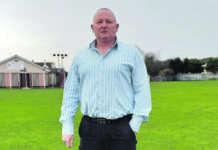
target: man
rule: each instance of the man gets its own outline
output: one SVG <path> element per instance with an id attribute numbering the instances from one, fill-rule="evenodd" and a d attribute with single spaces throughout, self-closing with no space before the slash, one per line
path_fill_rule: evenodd
<path id="1" fill-rule="evenodd" d="M 62 108 L 62 114 L 60 120 L 63 125 L 62 132 L 62 139 L 66 144 L 67 147 L 72 147 L 74 138 L 74 125 L 73 120 L 77 110 L 79 102 L 81 104 L 81 111 L 83 115 L 79 128 L 80 142 L 79 150 L 136 150 L 136 134 L 139 130 L 141 123 L 148 121 L 148 117 L 151 107 L 150 88 L 145 65 L 141 54 L 136 48 L 118 41 L 116 36 L 119 26 L 116 21 L 115 16 L 112 11 L 106 8 L 102 8 L 97 11 L 93 18 L 93 23 L 90 27 L 97 38 L 86 48 L 80 51 L 75 57 L 69 72 L 65 86 Z"/>

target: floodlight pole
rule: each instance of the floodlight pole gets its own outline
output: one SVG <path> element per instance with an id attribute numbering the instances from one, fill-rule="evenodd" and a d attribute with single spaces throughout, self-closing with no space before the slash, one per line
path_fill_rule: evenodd
<path id="1" fill-rule="evenodd" d="M 65 68 L 63 66 L 63 60 L 66 56 L 67 58 L 67 54 L 55 54 L 54 52 L 53 56 L 57 56 L 58 58 L 58 68 L 60 68 L 59 58 L 61 55 L 61 66 L 62 64 L 61 68 Z"/>
<path id="2" fill-rule="evenodd" d="M 59 59 L 60 54 L 57 54 L 58 58 L 58 68 L 60 68 Z"/>

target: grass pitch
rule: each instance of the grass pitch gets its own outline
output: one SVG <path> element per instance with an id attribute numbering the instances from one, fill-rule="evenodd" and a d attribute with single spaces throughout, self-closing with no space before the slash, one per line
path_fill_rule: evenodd
<path id="1" fill-rule="evenodd" d="M 218 81 L 198 81 L 194 82 L 151 82 L 152 102 L 153 109 L 150 114 L 149 123 L 142 125 L 138 134 L 137 137 L 138 142 L 137 147 L 138 150 L 218 150 L 218 88 Z M 59 123 L 60 111 L 62 101 L 63 89 L 29 89 L 25 90 L 19 89 L 0 89 L 0 150 L 60 150 L 67 149 L 61 139 L 61 124 Z M 78 128 L 81 116 L 82 116 L 78 110 L 75 120 L 75 132 L 74 149 L 77 150 L 79 145 Z"/>

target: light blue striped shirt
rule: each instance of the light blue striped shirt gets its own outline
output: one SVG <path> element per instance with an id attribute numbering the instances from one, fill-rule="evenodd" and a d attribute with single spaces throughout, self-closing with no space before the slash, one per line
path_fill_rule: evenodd
<path id="1" fill-rule="evenodd" d="M 88 47 L 80 51 L 75 57 L 72 64 L 65 84 L 63 101 L 61 109 L 62 111 L 60 121 L 63 125 L 62 134 L 74 134 L 74 125 L 73 120 L 80 102 L 81 106 L 81 111 L 83 115 L 87 115 L 91 117 L 98 117 L 110 119 L 114 119 L 119 118 L 128 114 L 133 114 L 130 125 L 134 132 L 138 132 L 139 129 L 142 122 L 147 122 L 149 114 L 151 110 L 151 99 L 149 83 L 146 67 L 141 54 L 134 46 L 131 46 L 118 41 L 112 46 L 104 56 L 95 47 L 96 41 L 93 41 Z"/>

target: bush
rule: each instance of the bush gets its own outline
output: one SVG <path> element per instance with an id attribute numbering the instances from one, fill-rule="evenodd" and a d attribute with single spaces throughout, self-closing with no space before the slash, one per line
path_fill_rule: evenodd
<path id="1" fill-rule="evenodd" d="M 161 70 L 159 73 L 160 76 L 164 76 L 173 75 L 174 73 L 174 71 L 172 69 L 168 68 Z"/>

